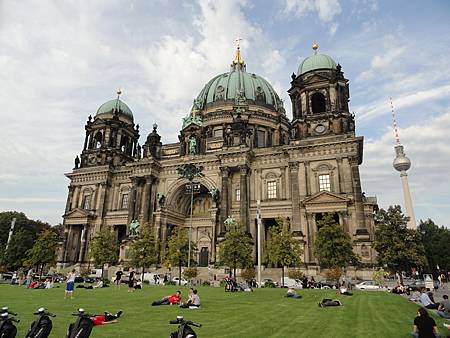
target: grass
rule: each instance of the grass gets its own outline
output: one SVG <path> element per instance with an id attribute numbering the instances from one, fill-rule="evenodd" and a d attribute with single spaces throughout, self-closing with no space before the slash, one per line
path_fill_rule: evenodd
<path id="1" fill-rule="evenodd" d="M 0 285 L 0 306 L 9 306 L 11 310 L 19 313 L 18 337 L 23 337 L 34 317 L 31 313 L 43 305 L 58 316 L 53 321 L 54 327 L 50 337 L 65 337 L 66 327 L 75 319 L 70 314 L 81 306 L 91 313 L 100 313 L 106 310 L 114 312 L 120 309 L 125 312 L 119 323 L 94 328 L 91 337 L 98 338 L 137 338 L 166 337 L 177 327 L 167 323 L 181 313 L 187 319 L 204 324 L 202 328 L 195 329 L 199 337 L 215 338 L 220 337 L 246 338 L 285 337 L 383 337 L 410 337 L 413 319 L 417 311 L 417 306 L 399 296 L 380 292 L 355 292 L 352 297 L 341 296 L 337 297 L 332 290 L 298 290 L 303 299 L 284 299 L 285 289 L 264 289 L 256 290 L 252 293 L 225 293 L 222 288 L 216 289 L 205 287 L 198 287 L 203 306 L 198 310 L 181 309 L 174 306 L 150 307 L 151 302 L 178 289 L 173 286 L 144 286 L 144 290 L 128 293 L 125 285 L 119 290 L 113 287 L 96 290 L 75 289 L 74 299 L 63 300 L 64 284 L 60 288 L 48 290 L 28 290 L 19 286 Z M 344 307 L 328 308 L 318 308 L 317 303 L 323 298 L 338 298 L 344 303 Z M 441 333 L 450 334 L 442 326 L 443 320 L 433 315 Z M 184 297 L 187 293 L 187 287 L 181 287 Z"/>

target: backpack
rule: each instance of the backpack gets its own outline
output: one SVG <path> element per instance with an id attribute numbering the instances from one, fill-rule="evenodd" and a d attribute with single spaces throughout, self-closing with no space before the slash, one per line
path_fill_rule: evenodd
<path id="1" fill-rule="evenodd" d="M 17 329 L 10 319 L 5 319 L 0 322 L 0 338 L 15 338 L 17 333 Z"/>

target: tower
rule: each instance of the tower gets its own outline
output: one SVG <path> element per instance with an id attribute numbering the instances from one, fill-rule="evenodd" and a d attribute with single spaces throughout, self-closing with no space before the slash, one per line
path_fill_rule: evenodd
<path id="1" fill-rule="evenodd" d="M 392 98 L 390 98 L 391 108 L 396 142 L 396 146 L 394 147 L 396 156 L 393 162 L 393 166 L 396 170 L 400 172 L 404 197 L 404 201 L 407 215 L 409 217 L 408 224 L 408 228 L 416 229 L 416 222 L 414 214 L 412 202 L 411 195 L 409 187 L 407 171 L 411 166 L 411 162 L 409 158 L 405 156 L 403 144 L 401 145 L 398 132 L 396 118 L 392 102 Z"/>

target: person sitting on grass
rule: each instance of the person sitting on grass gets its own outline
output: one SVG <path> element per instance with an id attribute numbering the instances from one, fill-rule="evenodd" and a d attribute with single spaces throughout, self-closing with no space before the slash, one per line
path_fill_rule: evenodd
<path id="1" fill-rule="evenodd" d="M 421 305 L 428 309 L 438 309 L 439 303 L 434 303 L 430 298 L 430 297 L 426 291 L 426 289 L 424 288 L 422 288 L 420 298 Z"/>
<path id="2" fill-rule="evenodd" d="M 165 305 L 176 305 L 180 304 L 182 298 L 181 295 L 181 291 L 178 291 L 174 294 L 172 294 L 168 296 L 163 297 L 162 299 L 155 301 L 152 304 L 152 306 Z"/>
<path id="3" fill-rule="evenodd" d="M 188 308 L 192 309 L 199 308 L 201 303 L 200 304 L 200 299 L 198 295 L 198 291 L 196 289 L 190 288 L 189 291 L 188 301 L 185 303 L 180 305 L 180 308 Z"/>
<path id="4" fill-rule="evenodd" d="M 117 323 L 118 321 L 117 319 L 120 317 L 123 312 L 122 311 L 118 311 L 116 315 L 114 315 L 106 311 L 105 311 L 103 315 L 94 315 L 89 318 L 93 321 L 94 326 L 101 325 L 103 325 Z"/>
<path id="5" fill-rule="evenodd" d="M 437 313 L 440 317 L 447 319 L 450 319 L 450 301 L 448 295 L 443 295 L 443 300 L 444 301 L 440 302 Z"/>
<path id="6" fill-rule="evenodd" d="M 135 290 L 140 289 L 138 290 L 142 289 L 142 282 L 140 278 L 139 278 L 135 281 L 134 288 Z"/>
<path id="7" fill-rule="evenodd" d="M 102 279 L 101 278 L 97 278 L 97 282 L 96 285 L 93 286 L 93 289 L 99 288 L 103 288 L 104 287 L 104 283 Z"/>
<path id="8" fill-rule="evenodd" d="M 440 337 L 437 328 L 436 323 L 433 318 L 430 317 L 428 313 L 426 308 L 422 307 L 418 309 L 417 315 L 414 320 L 413 328 L 412 337 L 417 338 L 436 338 Z"/>
<path id="9" fill-rule="evenodd" d="M 289 287 L 291 288 L 288 288 L 286 295 L 287 298 L 293 298 L 297 299 L 302 298 L 302 296 L 298 294 L 297 293 L 294 288 Z"/>
<path id="10" fill-rule="evenodd" d="M 339 295 L 343 295 L 352 296 L 353 294 L 349 292 L 348 293 L 347 287 L 343 284 L 337 289 L 336 294 Z"/>

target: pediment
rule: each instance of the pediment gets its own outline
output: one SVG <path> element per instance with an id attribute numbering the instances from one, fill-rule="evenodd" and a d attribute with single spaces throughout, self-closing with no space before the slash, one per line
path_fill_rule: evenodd
<path id="1" fill-rule="evenodd" d="M 82 218 L 86 219 L 91 216 L 92 216 L 91 212 L 80 208 L 75 208 L 64 215 L 63 217 L 67 219 L 68 218 Z"/>
<path id="2" fill-rule="evenodd" d="M 349 199 L 327 191 L 322 191 L 314 195 L 303 200 L 303 204 L 305 205 L 320 204 L 346 204 L 351 200 Z"/>

